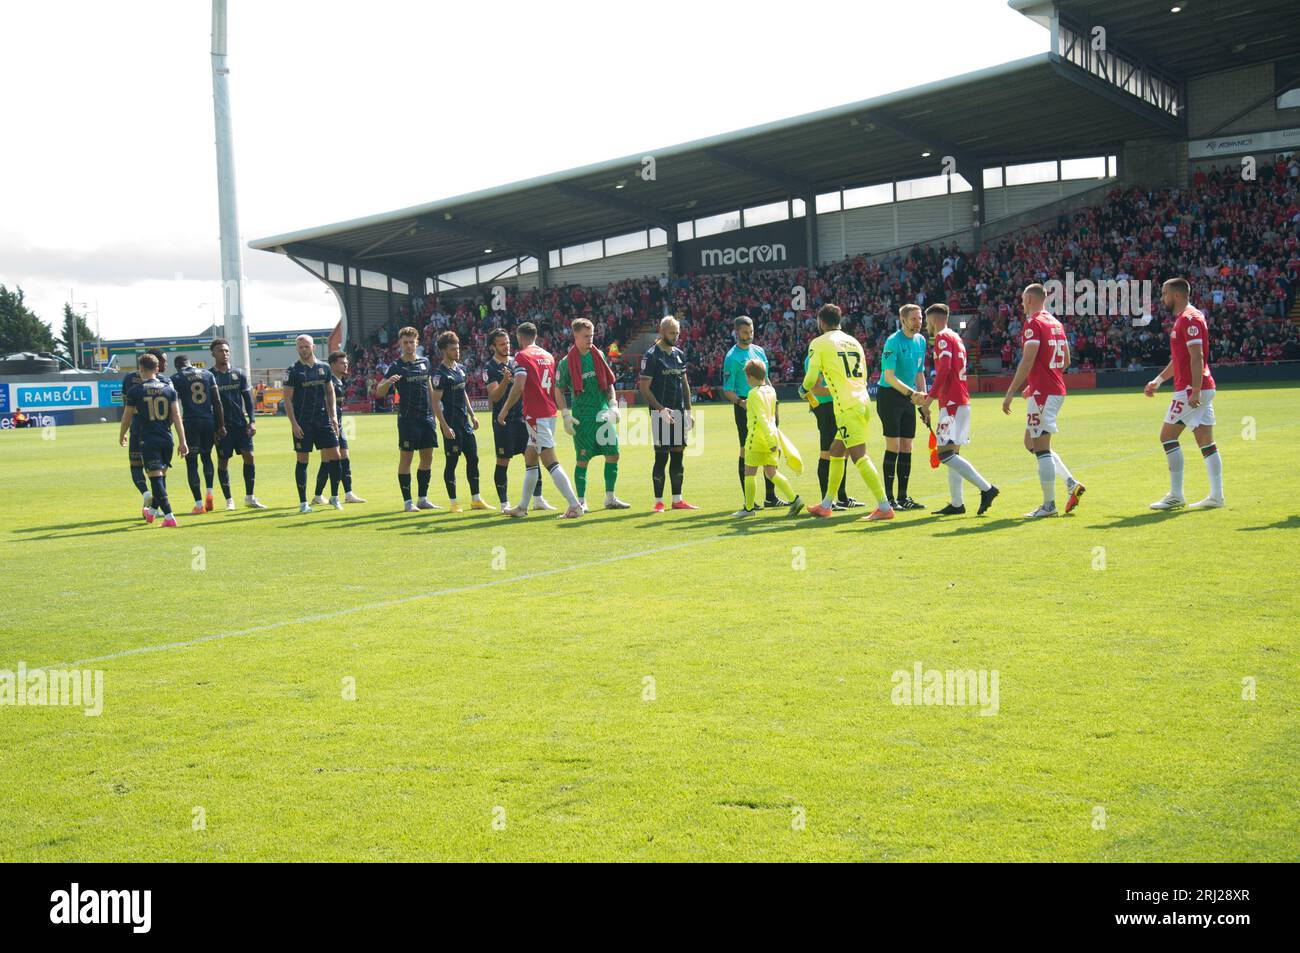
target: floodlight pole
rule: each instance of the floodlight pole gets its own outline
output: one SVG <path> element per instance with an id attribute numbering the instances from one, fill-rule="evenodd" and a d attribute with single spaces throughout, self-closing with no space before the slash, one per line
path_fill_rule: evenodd
<path id="1" fill-rule="evenodd" d="M 220 243 L 225 333 L 230 342 L 231 363 L 251 374 L 248 334 L 242 311 L 242 265 L 239 236 L 231 127 L 231 113 L 226 62 L 227 42 L 226 0 L 212 0 L 211 52 L 220 229 Z"/>

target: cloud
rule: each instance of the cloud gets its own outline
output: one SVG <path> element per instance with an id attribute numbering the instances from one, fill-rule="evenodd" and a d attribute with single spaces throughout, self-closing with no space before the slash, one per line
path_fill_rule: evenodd
<path id="1" fill-rule="evenodd" d="M 127 285 L 153 280 L 220 281 L 220 258 L 216 242 L 210 247 L 132 243 L 89 249 L 36 247 L 13 233 L 0 232 L 0 282 L 15 284 L 21 279 L 57 280 L 68 284 Z M 247 279 L 268 282 L 296 282 L 313 280 L 305 271 L 284 256 L 244 248 L 243 261 L 244 274 Z"/>

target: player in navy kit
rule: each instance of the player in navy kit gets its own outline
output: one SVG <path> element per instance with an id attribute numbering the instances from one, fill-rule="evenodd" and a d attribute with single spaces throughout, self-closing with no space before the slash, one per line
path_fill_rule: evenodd
<path id="1" fill-rule="evenodd" d="M 228 340 L 216 337 L 208 346 L 214 361 L 213 376 L 220 396 L 224 425 L 217 433 L 217 477 L 225 497 L 227 510 L 235 510 L 235 503 L 231 492 L 228 466 L 230 458 L 237 453 L 242 457 L 245 488 L 245 505 L 254 509 L 267 508 L 254 496 L 255 478 L 255 464 L 252 441 L 256 431 L 254 419 L 254 400 L 248 378 L 244 371 L 231 367 L 229 363 L 230 350 Z"/>
<path id="2" fill-rule="evenodd" d="M 215 378 L 211 372 L 190 365 L 188 357 L 180 355 L 175 358 L 176 373 L 172 376 L 171 381 L 182 404 L 186 438 L 190 453 L 185 457 L 188 482 L 194 501 L 192 515 L 213 510 L 213 485 L 214 471 L 212 453 L 217 433 L 224 428 L 224 420 Z M 200 458 L 202 462 L 206 497 L 202 497 L 199 470 Z"/>
<path id="3" fill-rule="evenodd" d="M 395 385 L 398 392 L 399 487 L 402 492 L 405 512 L 439 509 L 427 497 L 431 474 L 433 451 L 437 444 L 437 425 L 433 413 L 434 398 L 430 384 L 431 364 L 427 357 L 418 356 L 416 349 L 419 333 L 414 327 L 403 327 L 399 333 L 400 357 L 388 367 L 387 376 L 376 387 L 376 396 L 383 399 Z M 419 452 L 419 465 L 417 470 L 418 502 L 412 502 L 410 468 L 413 455 Z"/>
<path id="4" fill-rule="evenodd" d="M 353 493 L 350 460 L 350 454 L 342 410 L 345 393 L 344 380 L 348 377 L 350 369 L 349 359 L 345 351 L 337 350 L 329 355 L 330 369 L 334 376 L 333 383 L 340 427 L 339 434 L 340 477 L 344 493 L 343 503 L 363 503 L 367 501 Z M 322 494 L 328 477 L 327 469 L 323 459 L 317 471 L 314 497 L 311 501 L 312 505 L 323 505 L 325 500 Z"/>
<path id="5" fill-rule="evenodd" d="M 128 444 L 129 464 L 133 484 L 142 495 L 142 508 L 150 507 L 152 498 L 149 484 L 146 479 L 139 440 L 140 417 L 136 417 L 130 429 L 130 440 Z M 121 392 L 125 407 L 125 394 L 142 379 L 139 370 L 128 372 L 123 379 Z M 155 348 L 145 351 L 158 361 L 158 374 L 162 373 L 166 365 L 165 353 Z"/>
<path id="6" fill-rule="evenodd" d="M 189 452 L 177 394 L 171 383 L 158 377 L 159 359 L 147 352 L 139 360 L 139 378 L 124 395 L 125 411 L 119 428 L 119 444 L 125 446 L 134 420 L 139 417 L 138 433 L 144 469 L 149 478 L 152 495 L 152 506 L 143 507 L 142 514 L 146 522 L 154 522 L 156 510 L 163 514 L 163 527 L 174 527 L 178 525 L 172 511 L 166 488 L 165 473 L 171 462 L 174 446 L 171 435 L 172 426 L 176 429 L 181 456 L 187 456 Z"/>
<path id="7" fill-rule="evenodd" d="M 659 324 L 659 336 L 654 345 L 644 353 L 640 368 L 639 392 L 650 411 L 655 458 L 651 477 L 655 498 L 653 513 L 665 512 L 663 497 L 666 468 L 670 478 L 672 497 L 671 508 L 691 510 L 699 508 L 683 499 L 682 490 L 684 476 L 683 457 L 689 431 L 693 424 L 686 356 L 676 345 L 681 326 L 675 318 L 666 315 Z"/>
<path id="8" fill-rule="evenodd" d="M 330 505 L 337 509 L 343 509 L 337 495 L 340 479 L 338 421 L 333 376 L 329 366 L 316 359 L 314 340 L 309 334 L 297 336 L 296 343 L 299 360 L 288 370 L 285 385 L 286 408 L 293 434 L 293 444 L 297 460 L 295 474 L 301 513 L 312 512 L 306 496 L 307 476 L 310 452 L 318 448 L 331 483 Z"/>
<path id="9" fill-rule="evenodd" d="M 466 461 L 466 474 L 471 496 L 471 509 L 480 510 L 492 509 L 480 496 L 479 461 L 476 434 L 479 422 L 469 405 L 465 387 L 466 373 L 464 366 L 459 363 L 460 347 L 458 336 L 452 331 L 446 331 L 438 336 L 436 343 L 442 358 L 440 365 L 433 370 L 431 377 L 434 413 L 445 440 L 444 482 L 448 493 L 450 512 L 462 512 L 457 497 L 455 473 L 457 462 L 462 455 Z"/>

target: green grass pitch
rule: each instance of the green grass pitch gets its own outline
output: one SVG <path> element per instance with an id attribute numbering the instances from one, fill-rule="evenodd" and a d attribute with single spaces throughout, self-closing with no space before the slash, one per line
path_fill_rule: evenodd
<path id="1" fill-rule="evenodd" d="M 1055 446 L 1090 490 L 1073 516 L 1039 521 L 1021 519 L 1039 500 L 1035 463 L 1022 446 L 1023 402 L 1006 418 L 993 398 L 976 399 L 970 459 L 1004 491 L 988 516 L 939 519 L 917 511 L 880 526 L 857 521 L 864 509 L 823 521 L 768 512 L 741 524 L 729 516 L 740 504 L 730 407 L 704 408 L 702 454 L 686 459 L 686 495 L 702 510 L 651 515 L 650 449 L 625 445 L 618 492 L 635 507 L 562 524 L 546 513 L 511 522 L 495 514 L 399 513 L 394 418 L 358 417 L 352 447 L 356 488 L 368 504 L 298 515 L 286 421 L 263 421 L 257 436 L 258 494 L 271 509 L 189 516 L 183 465 L 168 481 L 182 528 L 143 525 L 114 425 L 0 433 L 0 670 L 44 666 L 104 671 L 104 709 L 97 718 L 70 707 L 0 705 L 0 859 L 7 860 L 1177 860 L 1300 860 L 1300 718 L 1297 713 L 1295 412 L 1298 388 L 1225 388 L 1216 399 L 1228 509 L 1159 515 L 1146 509 L 1168 486 L 1157 434 L 1169 393 L 1078 392 L 1066 401 Z M 973 705 L 896 705 L 893 672 L 925 669 L 998 673 L 997 714 Z M 815 428 L 803 404 L 783 404 L 783 422 L 809 463 L 795 487 L 816 498 Z M 947 494 L 918 440 L 912 494 L 934 510 Z M 1205 495 L 1205 469 L 1186 434 L 1188 499 Z M 883 447 L 874 415 L 869 450 L 879 464 Z M 445 503 L 438 451 L 431 496 Z M 594 465 L 590 501 L 604 499 L 600 468 Z M 572 445 L 561 432 L 561 460 L 572 473 Z M 853 471 L 849 491 L 867 496 Z"/>

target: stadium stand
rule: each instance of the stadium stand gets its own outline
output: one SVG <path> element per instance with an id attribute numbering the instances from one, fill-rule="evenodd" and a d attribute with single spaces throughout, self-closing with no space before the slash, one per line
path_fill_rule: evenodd
<path id="1" fill-rule="evenodd" d="M 751 315 L 778 382 L 797 378 L 815 307 L 830 299 L 841 305 L 873 364 L 903 300 L 948 302 L 967 338 L 974 373 L 997 375 L 1015 361 L 1019 289 L 1033 280 L 1151 281 L 1158 309 L 1159 281 L 1186 274 L 1214 332 L 1211 359 L 1219 365 L 1298 360 L 1300 207 L 1300 57 L 1272 26 L 1294 11 L 1286 0 L 1261 0 L 1227 18 L 1208 3 L 1162 10 L 1114 0 L 1010 0 L 1010 7 L 1049 30 L 1051 51 L 977 72 L 768 124 L 381 214 L 256 240 L 251 247 L 286 255 L 335 290 L 357 367 L 369 381 L 394 353 L 395 331 L 408 322 L 422 329 L 426 343 L 445 326 L 460 333 L 468 362 L 483 361 L 486 331 L 528 319 L 540 325 L 544 347 L 562 349 L 571 318 L 588 316 L 627 386 L 661 314 L 678 316 L 695 386 L 715 383 L 737 314 Z M 1167 328 L 1113 312 L 1063 315 L 1078 370 L 1112 373 L 1163 363 Z M 1104 49 L 1089 41 L 1099 26 L 1107 31 Z M 806 290 L 805 307 L 794 308 L 794 288 Z"/>
<path id="2" fill-rule="evenodd" d="M 427 349 L 436 333 L 449 327 L 460 335 L 471 370 L 484 358 L 488 331 L 530 320 L 538 325 L 546 348 L 563 349 L 569 321 L 580 316 L 594 320 L 599 347 L 625 349 L 634 335 L 649 330 L 659 315 L 673 312 L 680 320 L 694 384 L 717 380 L 735 316 L 746 313 L 756 321 L 756 339 L 769 352 L 775 381 L 790 382 L 800 376 L 806 344 L 813 334 L 815 309 L 828 300 L 840 304 L 873 363 L 901 303 L 945 301 L 955 313 L 972 315 L 967 345 L 999 370 L 1018 360 L 1018 294 L 1025 284 L 1068 273 L 1097 280 L 1155 280 L 1174 274 L 1189 274 L 1214 332 L 1212 361 L 1222 364 L 1300 359 L 1300 323 L 1289 320 L 1300 284 L 1300 183 L 1281 162 L 1276 174 L 1257 187 L 1244 184 L 1233 167 L 1197 173 L 1197 184 L 1187 189 L 1114 189 L 1101 205 L 1083 208 L 1047 227 L 1015 231 L 971 256 L 956 246 L 916 246 L 904 254 L 873 258 L 857 256 L 817 269 L 793 269 L 642 278 L 614 283 L 603 289 L 565 287 L 507 295 L 504 311 L 491 312 L 487 295 L 442 302 L 432 294 L 422 301 L 423 337 Z M 1134 326 L 1126 316 L 1074 316 L 1067 327 L 1078 368 L 1086 371 L 1163 365 L 1167 354 L 1167 328 Z M 378 368 L 397 355 L 392 332 L 387 345 L 375 343 L 353 356 L 358 370 L 377 378 Z M 807 288 L 806 308 L 792 308 L 791 287 Z"/>

